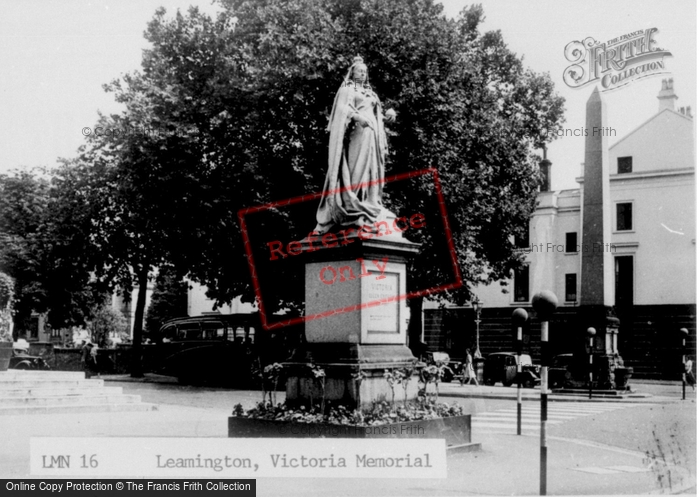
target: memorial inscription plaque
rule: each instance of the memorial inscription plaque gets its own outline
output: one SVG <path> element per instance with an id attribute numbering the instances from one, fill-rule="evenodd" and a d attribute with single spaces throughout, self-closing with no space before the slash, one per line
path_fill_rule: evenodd
<path id="1" fill-rule="evenodd" d="M 368 310 L 369 318 L 368 333 L 400 333 L 399 324 L 399 302 L 398 298 L 400 286 L 399 273 L 383 273 L 384 278 L 378 279 L 382 276 L 380 272 L 369 271 L 376 277 L 368 277 L 365 279 L 367 292 L 366 300 L 370 302 L 381 300 L 390 300 L 386 303 L 369 307 Z"/>

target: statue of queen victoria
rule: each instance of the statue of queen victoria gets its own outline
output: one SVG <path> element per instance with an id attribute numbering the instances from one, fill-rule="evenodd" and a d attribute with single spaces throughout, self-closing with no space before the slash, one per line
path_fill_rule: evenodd
<path id="1" fill-rule="evenodd" d="M 317 211 L 317 225 L 314 231 L 320 235 L 336 228 L 356 227 L 360 228 L 395 216 L 382 205 L 382 197 L 385 162 L 388 149 L 384 121 L 394 122 L 395 112 L 389 109 L 384 116 L 379 98 L 369 84 L 367 67 L 360 56 L 356 56 L 336 95 L 328 126 L 329 136 L 328 170 L 324 186 L 324 193 Z"/>

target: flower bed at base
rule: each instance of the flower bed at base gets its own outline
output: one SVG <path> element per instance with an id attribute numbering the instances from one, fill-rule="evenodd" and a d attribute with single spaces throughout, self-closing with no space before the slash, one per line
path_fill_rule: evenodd
<path id="1" fill-rule="evenodd" d="M 447 446 L 465 446 L 471 444 L 471 415 L 464 415 L 461 406 L 435 403 L 408 403 L 393 407 L 388 401 L 375 402 L 371 409 L 352 411 L 341 406 L 329 409 L 327 414 L 323 414 L 319 409 L 306 410 L 304 406 L 294 408 L 280 404 L 274 406 L 270 403 L 260 403 L 254 408 L 245 412 L 240 404 L 235 406 L 233 414 L 229 419 L 229 437 L 252 438 L 444 438 Z"/>

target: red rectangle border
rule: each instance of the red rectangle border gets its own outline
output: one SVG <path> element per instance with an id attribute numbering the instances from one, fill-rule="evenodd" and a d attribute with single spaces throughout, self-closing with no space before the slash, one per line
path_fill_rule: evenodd
<path id="1" fill-rule="evenodd" d="M 272 330 L 334 315 L 339 313 L 350 312 L 411 298 L 429 295 L 443 291 L 460 288 L 463 284 L 451 230 L 449 224 L 443 195 L 437 169 L 433 168 L 428 168 L 417 171 L 399 174 L 382 179 L 349 186 L 325 192 L 303 195 L 258 206 L 241 209 L 238 214 L 240 224 L 257 302 L 260 312 L 262 326 L 266 330 Z M 315 314 L 272 323 L 268 323 L 254 262 L 245 219 L 246 215 L 262 211 L 309 201 L 319 199 L 326 196 L 344 192 L 356 186 L 362 188 L 376 184 L 387 183 L 408 179 L 427 174 L 432 175 L 451 259 L 452 266 L 454 273 L 454 281 L 450 283 L 385 299 L 381 299 L 364 303 Z"/>

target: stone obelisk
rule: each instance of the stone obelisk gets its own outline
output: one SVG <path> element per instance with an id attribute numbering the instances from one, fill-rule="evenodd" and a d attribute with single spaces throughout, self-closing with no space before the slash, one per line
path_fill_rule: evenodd
<path id="1" fill-rule="evenodd" d="M 610 250 L 611 233 L 610 228 L 610 197 L 608 144 L 607 133 L 602 132 L 607 128 L 606 104 L 596 88 L 586 104 L 586 129 L 582 225 L 581 278 L 581 306 L 613 306 L 612 256 Z"/>
<path id="2" fill-rule="evenodd" d="M 588 354 L 583 345 L 587 341 L 585 331 L 591 327 L 595 328 L 596 334 L 594 353 L 594 383 L 597 388 L 614 388 L 614 370 L 620 359 L 617 353 L 617 337 L 619 322 L 612 307 L 614 302 L 613 287 L 613 262 L 611 240 L 610 176 L 607 131 L 607 108 L 597 87 L 588 100 L 586 107 L 586 127 L 581 246 L 581 291 L 578 334 L 581 338 L 576 340 L 582 345 L 577 351 L 580 374 L 587 371 Z"/>

